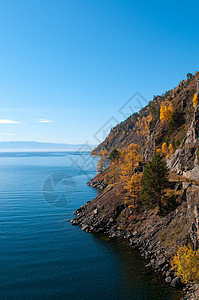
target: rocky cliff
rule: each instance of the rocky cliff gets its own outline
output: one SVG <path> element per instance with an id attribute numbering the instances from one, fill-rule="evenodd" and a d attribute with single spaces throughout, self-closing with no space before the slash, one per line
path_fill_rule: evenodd
<path id="1" fill-rule="evenodd" d="M 167 159 L 167 163 L 170 169 L 170 187 L 171 191 L 179 196 L 179 202 L 163 216 L 159 215 L 158 209 L 151 209 L 141 206 L 133 209 L 129 206 L 125 205 L 126 192 L 120 181 L 116 183 L 107 185 L 103 179 L 103 175 L 101 175 L 99 180 L 97 175 L 90 183 L 90 186 L 100 189 L 101 193 L 92 201 L 77 209 L 75 213 L 77 215 L 70 223 L 81 226 L 83 231 L 97 233 L 102 232 L 113 238 L 118 237 L 126 238 L 129 242 L 130 247 L 139 248 L 142 254 L 148 259 L 147 268 L 151 268 L 162 273 L 165 277 L 166 282 L 173 286 L 177 287 L 182 285 L 179 279 L 171 269 L 170 260 L 174 256 L 179 245 L 191 243 L 195 250 L 199 249 L 199 189 L 198 185 L 199 173 L 199 104 L 194 109 L 192 101 L 193 96 L 196 91 L 196 83 L 199 73 L 197 73 L 189 79 L 183 81 L 175 88 L 167 92 L 163 95 L 155 97 L 150 103 L 137 114 L 134 114 L 125 121 L 113 128 L 107 138 L 91 154 L 99 156 L 104 149 L 109 153 L 114 149 L 122 149 L 131 143 L 138 144 L 145 162 L 150 161 L 157 148 L 161 148 L 163 143 L 172 144 L 175 153 Z M 165 101 L 170 101 L 175 109 L 171 120 L 165 125 L 160 122 L 160 105 Z M 186 293 L 185 299 L 199 299 L 199 286 L 186 286 L 184 289 Z"/>
<path id="2" fill-rule="evenodd" d="M 175 150 L 179 149 L 192 122 L 194 117 L 196 117 L 196 113 L 194 110 L 192 101 L 194 94 L 196 91 L 196 81 L 199 76 L 198 72 L 190 78 L 182 81 L 181 81 L 179 85 L 173 89 L 163 94 L 154 97 L 153 101 L 151 101 L 137 113 L 132 114 L 130 117 L 113 128 L 107 138 L 92 151 L 92 155 L 100 155 L 103 150 L 107 150 L 109 154 L 114 149 L 122 149 L 131 143 L 137 144 L 141 146 L 141 150 L 145 160 L 150 160 L 157 148 L 160 148 L 163 142 L 172 143 Z M 174 113 L 172 118 L 166 126 L 162 126 L 160 119 L 160 105 L 166 101 L 171 102 L 174 108 Z"/>
<path id="3" fill-rule="evenodd" d="M 174 171 L 178 174 L 181 174 L 186 177 L 196 179 L 194 180 L 199 180 L 199 162 L 198 158 L 199 152 L 198 153 L 199 147 L 199 107 L 198 104 L 195 108 L 193 115 L 193 119 L 189 128 L 185 136 L 179 149 L 176 150 L 174 154 L 168 161 L 168 165 L 170 169 Z"/>

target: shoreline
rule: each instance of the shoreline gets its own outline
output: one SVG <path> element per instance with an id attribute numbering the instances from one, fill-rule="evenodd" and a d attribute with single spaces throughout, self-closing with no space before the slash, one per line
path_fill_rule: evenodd
<path id="1" fill-rule="evenodd" d="M 177 232 L 183 225 L 193 206 L 189 207 L 189 212 L 186 213 L 183 205 L 177 207 L 174 211 L 163 217 L 159 216 L 156 209 L 149 209 L 144 211 L 140 211 L 136 217 L 132 216 L 130 221 L 129 216 L 132 212 L 124 207 L 123 201 L 124 195 L 120 184 L 105 185 L 102 180 L 96 180 L 95 178 L 90 181 L 88 185 L 102 191 L 99 195 L 91 201 L 89 201 L 74 212 L 77 216 L 71 220 L 71 224 L 80 226 L 82 230 L 91 233 L 102 233 L 111 238 L 125 238 L 130 247 L 135 249 L 139 249 L 141 255 L 150 262 L 145 267 L 151 269 L 165 277 L 165 281 L 173 287 L 183 289 L 184 295 L 184 299 L 198 299 L 198 295 L 197 286 L 182 284 L 179 277 L 175 274 L 171 268 L 170 261 L 174 254 L 178 244 L 189 237 L 183 235 L 184 231 Z M 189 200 L 191 194 L 193 198 L 193 188 L 186 186 L 185 190 L 187 195 L 187 207 L 190 205 Z M 176 243 L 169 238 L 169 233 L 176 234 Z M 199 194 L 199 187 L 194 187 L 197 189 L 195 197 L 197 198 Z M 190 224 L 184 227 L 186 231 Z"/>

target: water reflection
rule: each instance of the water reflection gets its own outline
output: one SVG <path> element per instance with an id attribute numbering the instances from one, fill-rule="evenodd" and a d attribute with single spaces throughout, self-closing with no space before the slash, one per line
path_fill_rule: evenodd
<path id="1" fill-rule="evenodd" d="M 157 275 L 154 271 L 146 269 L 145 266 L 147 262 L 140 254 L 138 250 L 133 249 L 129 247 L 126 240 L 116 238 L 112 239 L 105 235 L 99 234 L 93 234 L 92 236 L 95 243 L 100 247 L 102 251 L 108 252 L 115 264 L 115 270 L 120 276 L 120 283 L 117 288 L 118 299 L 128 299 L 139 300 L 143 299 L 150 300 L 169 300 L 167 299 L 177 300 L 181 299 L 183 294 L 181 290 L 177 290 L 165 283 L 164 279 L 161 275 Z"/>

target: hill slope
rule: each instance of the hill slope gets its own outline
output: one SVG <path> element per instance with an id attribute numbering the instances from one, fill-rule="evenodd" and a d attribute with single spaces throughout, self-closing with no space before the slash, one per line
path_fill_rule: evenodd
<path id="1" fill-rule="evenodd" d="M 175 88 L 162 95 L 157 96 L 146 106 L 137 113 L 132 114 L 130 117 L 113 128 L 107 138 L 93 150 L 92 155 L 99 155 L 103 150 L 107 150 L 109 154 L 114 149 L 122 149 L 131 143 L 140 144 L 145 160 L 149 160 L 155 152 L 157 148 L 161 148 L 163 143 L 172 144 L 175 150 L 179 148 L 192 121 L 194 116 L 194 110 L 192 101 L 194 94 L 196 91 L 196 80 L 199 76 L 198 72 L 190 78 L 185 80 L 184 80 Z M 169 121 L 167 125 L 163 126 L 160 120 L 160 107 L 165 102 L 173 104 L 174 111 L 172 119 Z"/>

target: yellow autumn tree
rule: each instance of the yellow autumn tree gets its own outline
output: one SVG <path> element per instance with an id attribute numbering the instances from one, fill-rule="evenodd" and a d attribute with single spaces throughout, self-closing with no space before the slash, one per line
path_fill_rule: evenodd
<path id="1" fill-rule="evenodd" d="M 106 158 L 105 157 L 101 157 L 98 162 L 97 167 L 97 172 L 102 173 L 106 167 L 107 162 L 106 164 Z"/>
<path id="2" fill-rule="evenodd" d="M 106 156 L 108 152 L 107 150 L 102 150 L 101 153 L 102 156 Z"/>
<path id="3" fill-rule="evenodd" d="M 117 167 L 116 163 L 111 163 L 110 168 L 107 179 L 108 184 L 112 184 L 116 182 L 117 171 Z"/>
<path id="4" fill-rule="evenodd" d="M 169 153 L 170 157 L 174 152 L 174 149 L 172 145 L 173 144 L 169 144 L 168 151 L 169 149 Z"/>
<path id="5" fill-rule="evenodd" d="M 172 145 L 173 144 L 169 144 L 169 145 L 168 147 L 166 142 L 165 141 L 162 145 L 162 146 L 161 150 L 160 148 L 156 149 L 156 152 L 161 154 L 162 155 L 166 157 L 167 160 L 174 152 L 174 149 Z"/>
<path id="6" fill-rule="evenodd" d="M 176 274 L 181 278 L 184 283 L 192 282 L 194 283 L 199 282 L 199 251 L 193 251 L 192 247 L 189 244 L 188 248 L 187 246 L 183 246 L 179 247 L 176 254 L 171 262 L 172 267 Z"/>
<path id="7" fill-rule="evenodd" d="M 146 136 L 148 132 L 149 127 L 149 123 L 150 123 L 152 119 L 152 115 L 150 114 L 147 116 L 138 117 L 138 118 L 135 125 L 136 131 L 138 135 L 142 136 Z"/>
<path id="8" fill-rule="evenodd" d="M 125 204 L 129 205 L 135 205 L 136 201 L 139 199 L 141 191 L 141 184 L 142 174 L 140 173 L 136 174 L 136 170 L 135 172 L 136 167 L 138 167 L 140 162 L 142 162 L 142 158 L 139 154 L 139 146 L 135 144 L 132 143 L 126 148 L 125 153 L 123 153 L 124 156 L 121 162 L 121 172 L 120 177 L 123 184 L 124 189 L 126 190 L 127 194 L 125 201 Z"/>
<path id="9" fill-rule="evenodd" d="M 157 151 L 156 152 L 160 154 L 162 154 L 162 150 L 159 148 L 155 150 Z"/>
<path id="10" fill-rule="evenodd" d="M 193 107 L 195 107 L 197 105 L 198 101 L 198 93 L 195 93 L 193 99 Z"/>
<path id="11" fill-rule="evenodd" d="M 165 141 L 162 145 L 162 154 L 165 155 L 168 151 L 167 144 Z"/>
<path id="12" fill-rule="evenodd" d="M 131 181 L 128 181 L 124 187 L 127 191 L 127 196 L 125 200 L 125 204 L 126 204 L 129 206 L 135 206 L 137 201 L 139 200 L 141 196 L 142 186 L 142 173 L 137 173 L 139 174 L 133 174 L 130 180 Z"/>
<path id="13" fill-rule="evenodd" d="M 133 169 L 139 165 L 139 161 L 141 161 L 141 158 L 139 154 L 139 146 L 136 144 L 131 143 L 128 147 L 127 147 L 125 155 L 123 158 L 123 162 L 121 165 L 121 179 L 124 185 L 126 185 L 127 182 L 130 181 L 133 174 Z"/>
<path id="14" fill-rule="evenodd" d="M 165 121 L 169 121 L 172 117 L 174 110 L 172 103 L 165 102 L 161 105 L 160 110 L 160 120 L 164 123 Z"/>
<path id="15" fill-rule="evenodd" d="M 106 168 L 107 164 L 107 158 L 106 156 L 108 152 L 106 151 L 108 150 L 102 150 L 101 153 L 101 157 L 98 162 L 97 167 L 97 172 L 102 173 L 105 168 Z"/>

